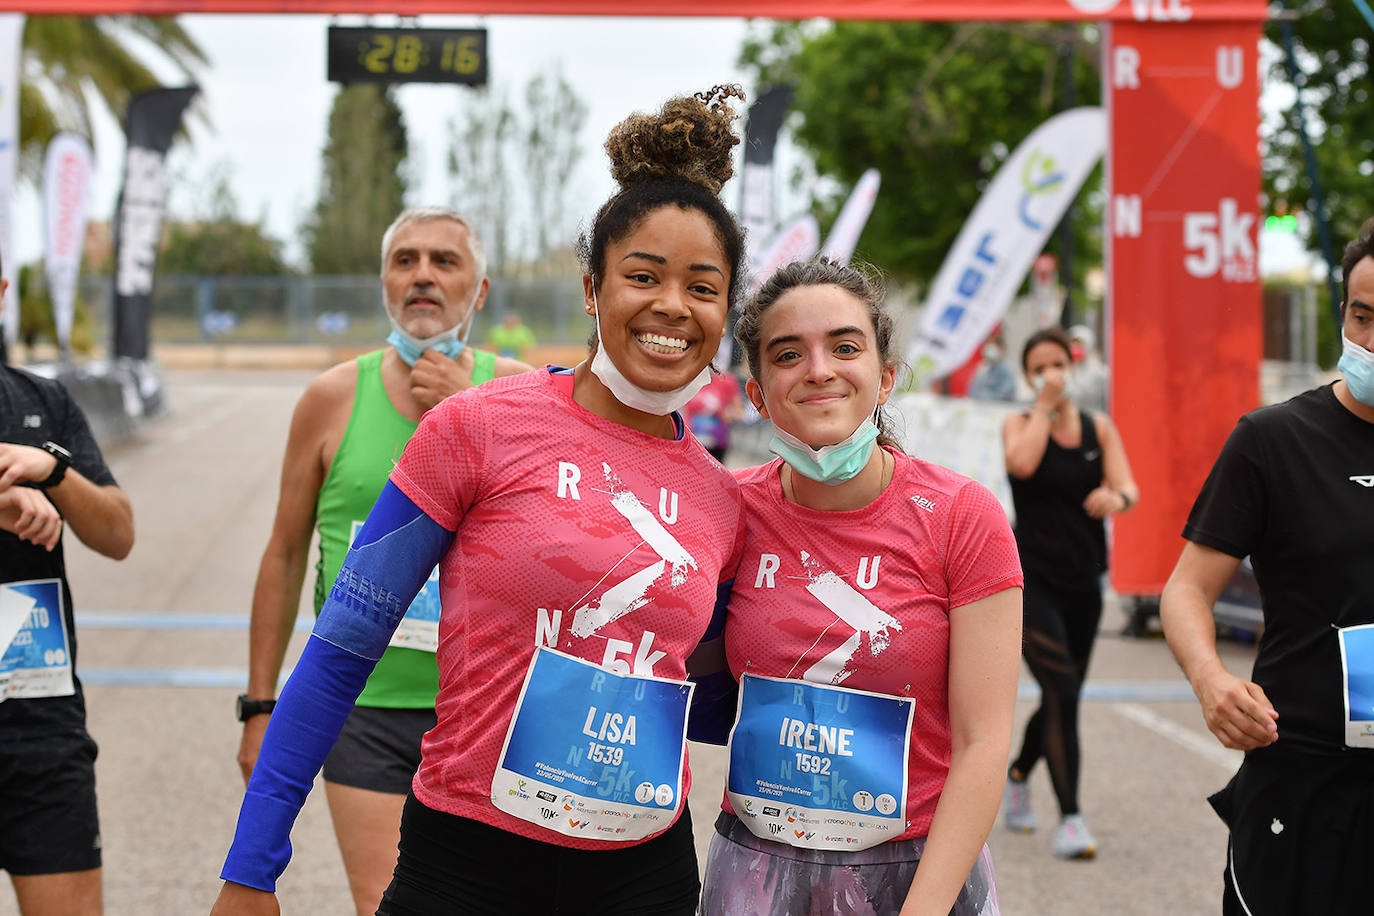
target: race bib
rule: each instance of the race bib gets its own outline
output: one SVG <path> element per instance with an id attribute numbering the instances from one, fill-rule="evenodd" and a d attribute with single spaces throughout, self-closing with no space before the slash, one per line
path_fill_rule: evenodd
<path id="1" fill-rule="evenodd" d="M 491 800 L 499 810 L 565 835 L 612 841 L 642 840 L 669 827 L 683 802 L 682 783 L 685 756 L 687 712 L 693 688 L 690 683 L 644 676 L 622 675 L 555 650 L 540 647 L 531 662 L 491 785 Z"/>
<path id="2" fill-rule="evenodd" d="M 439 569 L 436 565 L 419 593 L 415 597 L 390 640 L 388 645 L 425 651 L 432 653 L 437 651 L 441 606 L 439 592 Z M 355 540 L 364 522 L 355 520 L 352 524 L 349 539 L 351 545 Z"/>
<path id="3" fill-rule="evenodd" d="M 0 584 L 0 645 L 5 647 L 0 657 L 0 702 L 9 698 L 32 698 L 69 696 L 75 693 L 72 671 L 70 643 L 64 613 L 61 580 L 54 578 Z"/>
<path id="4" fill-rule="evenodd" d="M 862 850 L 895 838 L 905 832 L 907 769 L 915 700 L 793 680 L 744 675 L 741 680 L 738 718 L 730 737 L 727 794 L 739 818 L 755 836 L 803 848 L 829 850 Z"/>
<path id="5" fill-rule="evenodd" d="M 1345 704 L 1345 744 L 1353 748 L 1374 748 L 1374 624 L 1367 624 L 1338 629 L 1343 673 L 1343 693 Z"/>

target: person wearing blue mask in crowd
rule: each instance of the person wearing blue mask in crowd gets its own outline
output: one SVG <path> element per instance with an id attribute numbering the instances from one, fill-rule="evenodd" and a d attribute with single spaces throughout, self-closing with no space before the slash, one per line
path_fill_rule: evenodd
<path id="1" fill-rule="evenodd" d="M 321 541 L 313 603 L 317 614 L 358 527 L 366 517 L 423 414 L 448 395 L 496 377 L 524 372 L 528 365 L 464 346 L 466 337 L 489 289 L 482 246 L 467 222 L 453 210 L 431 207 L 403 211 L 385 232 L 380 249 L 383 303 L 392 328 L 387 346 L 331 368 L 310 383 L 296 407 L 286 447 L 279 500 L 271 535 L 260 565 L 252 606 L 248 686 L 237 707 L 244 728 L 237 758 L 246 782 L 252 773 L 274 703 L 279 674 L 295 622 L 312 534 L 317 527 Z M 358 914 L 373 913 L 391 877 L 403 803 L 420 758 L 420 737 L 435 724 L 437 591 L 428 587 L 415 604 L 364 690 L 324 768 L 325 790 Z"/>
<path id="2" fill-rule="evenodd" d="M 1369 558 L 1374 531 L 1374 222 L 1369 220 L 1346 250 L 1342 262 L 1343 289 L 1341 378 L 1239 419 L 1195 501 L 1183 532 L 1186 544 L 1161 597 L 1161 616 L 1167 640 L 1199 699 L 1207 726 L 1224 746 L 1247 752 L 1233 780 L 1208 800 L 1230 830 L 1222 912 L 1226 914 L 1368 913 L 1368 867 L 1374 860 L 1374 584 Z M 1264 631 L 1250 679 L 1228 673 L 1217 652 L 1212 606 L 1247 554 L 1251 559 L 1262 600 Z"/>

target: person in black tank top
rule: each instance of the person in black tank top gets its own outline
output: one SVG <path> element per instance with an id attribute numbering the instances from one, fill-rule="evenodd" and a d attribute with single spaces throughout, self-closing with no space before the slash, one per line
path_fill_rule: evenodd
<path id="1" fill-rule="evenodd" d="M 1075 405 L 1070 341 L 1061 329 L 1049 327 L 1030 336 L 1022 353 L 1023 370 L 1038 396 L 1028 412 L 1008 417 L 1003 426 L 1003 445 L 1016 515 L 1015 534 L 1025 576 L 1023 654 L 1042 691 L 1041 704 L 1027 724 L 1020 753 L 1010 766 L 1004 802 L 1004 824 L 1013 831 L 1030 833 L 1036 828 L 1026 779 L 1042 756 L 1048 764 L 1061 815 L 1052 850 L 1058 857 L 1085 859 L 1095 856 L 1095 843 L 1078 809 L 1079 765 L 1078 706 L 1102 610 L 1100 578 L 1107 566 L 1104 518 L 1135 506 L 1139 495 L 1119 435 L 1107 415 L 1082 411 Z"/>

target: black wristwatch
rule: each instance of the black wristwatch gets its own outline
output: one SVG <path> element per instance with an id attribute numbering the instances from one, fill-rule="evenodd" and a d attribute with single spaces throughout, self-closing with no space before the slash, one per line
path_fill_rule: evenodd
<path id="1" fill-rule="evenodd" d="M 70 465 L 72 456 L 68 450 L 52 441 L 46 441 L 39 448 L 54 457 L 56 464 L 49 476 L 36 484 L 36 488 L 45 490 L 59 484 L 63 480 Z"/>
<path id="2" fill-rule="evenodd" d="M 276 699 L 261 700 L 249 698 L 247 694 L 240 694 L 236 701 L 236 714 L 239 722 L 245 722 L 258 715 L 271 714 L 276 704 Z"/>

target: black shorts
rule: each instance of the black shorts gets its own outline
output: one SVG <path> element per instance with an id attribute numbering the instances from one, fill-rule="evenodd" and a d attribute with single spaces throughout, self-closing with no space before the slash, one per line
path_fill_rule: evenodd
<path id="1" fill-rule="evenodd" d="M 324 779 L 335 784 L 399 795 L 408 793 L 421 760 L 421 741 L 424 734 L 436 725 L 436 714 L 433 708 L 417 709 L 402 709 L 355 707 L 349 715 L 339 737 L 322 767 Z"/>
<path id="2" fill-rule="evenodd" d="M 378 916 L 421 916 L 485 914 L 496 916 L 552 916 L 556 914 L 594 914 L 604 916 L 689 916 L 695 913 L 700 889 L 690 818 L 685 806 L 677 822 L 665 832 L 641 844 L 610 850 L 575 850 L 516 835 L 482 823 L 430 809 L 410 795 L 404 805 L 396 873 L 377 910 Z"/>
<path id="3" fill-rule="evenodd" d="M 97 744 L 84 732 L 72 735 L 14 740 L 0 735 L 0 868 L 14 875 L 28 876 L 83 871 L 101 867 L 101 843 L 96 803 L 94 763 L 97 755 Z"/>
<path id="4" fill-rule="evenodd" d="M 1374 756 L 1356 751 L 1329 756 L 1296 752 L 1276 746 L 1248 753 L 1240 769 L 1227 786 L 1208 800 L 1230 828 L 1222 912 L 1228 916 L 1315 913 L 1338 915 L 1370 913 L 1369 870 L 1374 858 Z"/>

